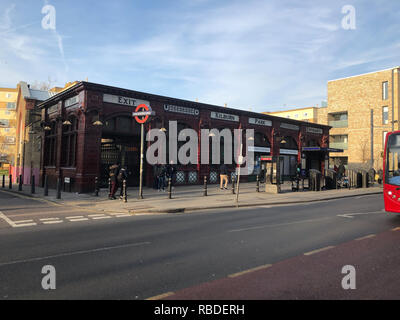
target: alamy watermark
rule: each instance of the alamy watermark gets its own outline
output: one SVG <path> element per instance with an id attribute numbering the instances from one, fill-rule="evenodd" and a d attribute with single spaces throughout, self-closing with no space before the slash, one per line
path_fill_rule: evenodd
<path id="1" fill-rule="evenodd" d="M 254 129 L 234 129 L 232 134 L 232 130 L 226 128 L 221 130 L 215 129 L 201 129 L 200 133 L 193 129 L 187 128 L 178 131 L 177 121 L 169 121 L 168 138 L 165 132 L 159 129 L 152 129 L 147 132 L 145 141 L 153 143 L 147 148 L 146 157 L 147 162 L 151 165 L 172 163 L 175 164 L 179 163 L 183 165 L 196 164 L 219 164 L 223 163 L 227 165 L 236 164 L 242 166 L 240 175 L 248 175 L 252 173 L 254 168 Z M 223 159 L 221 159 L 221 154 L 223 150 Z M 167 153 L 169 158 L 167 160 Z"/>
<path id="2" fill-rule="evenodd" d="M 44 290 L 55 290 L 56 288 L 56 270 L 54 266 L 50 265 L 46 265 L 42 267 L 41 273 L 46 275 L 42 278 L 41 285 Z"/>
<path id="3" fill-rule="evenodd" d="M 55 30 L 56 28 L 56 10 L 54 6 L 52 5 L 48 5 L 48 4 L 42 7 L 41 13 L 45 15 L 42 20 L 42 22 L 41 24 L 43 29 L 48 30 Z"/>
<path id="4" fill-rule="evenodd" d="M 343 289 L 346 290 L 352 289 L 352 290 L 356 289 L 356 271 L 354 266 L 350 265 L 344 265 L 341 272 L 342 274 L 346 274 L 347 275 L 343 277 L 341 284 Z"/>
<path id="5" fill-rule="evenodd" d="M 350 5 L 346 5 L 342 7 L 342 14 L 346 14 L 345 15 L 342 19 L 341 24 L 343 29 L 346 30 L 355 30 L 356 28 L 356 11 L 354 6 Z"/>

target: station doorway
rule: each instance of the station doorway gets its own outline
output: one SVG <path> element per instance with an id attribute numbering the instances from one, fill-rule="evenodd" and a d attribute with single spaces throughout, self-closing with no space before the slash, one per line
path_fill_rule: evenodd
<path id="1" fill-rule="evenodd" d="M 128 174 L 127 185 L 130 187 L 139 186 L 140 154 L 140 138 L 134 136 L 126 137 L 122 136 L 110 137 L 104 136 L 101 141 L 101 186 L 104 187 L 108 186 L 109 172 L 109 167 L 114 164 L 117 163 L 127 168 Z"/>

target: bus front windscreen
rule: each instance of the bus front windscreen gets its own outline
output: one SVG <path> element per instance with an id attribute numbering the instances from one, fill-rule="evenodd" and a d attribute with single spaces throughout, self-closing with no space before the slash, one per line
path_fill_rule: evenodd
<path id="1" fill-rule="evenodd" d="M 393 134 L 388 137 L 386 157 L 386 167 L 385 182 L 392 185 L 400 186 L 400 134 Z"/>

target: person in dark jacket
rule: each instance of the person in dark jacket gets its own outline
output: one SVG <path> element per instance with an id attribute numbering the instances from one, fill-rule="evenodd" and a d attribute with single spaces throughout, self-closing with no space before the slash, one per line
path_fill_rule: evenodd
<path id="1" fill-rule="evenodd" d="M 173 189 L 173 185 L 174 177 L 176 173 L 176 169 L 174 163 L 173 165 L 173 161 L 171 161 L 171 163 L 166 166 L 166 177 L 167 179 L 171 179 L 171 185 Z"/>
<path id="2" fill-rule="evenodd" d="M 109 167 L 109 175 L 111 182 L 111 188 L 109 196 L 109 199 L 112 200 L 116 199 L 115 194 L 118 188 L 118 185 L 117 176 L 119 172 L 119 165 L 120 164 L 116 163 Z"/>
<path id="3" fill-rule="evenodd" d="M 126 168 L 124 167 L 122 167 L 119 171 L 117 178 L 118 186 L 120 189 L 120 199 L 123 199 L 123 181 L 128 179 L 128 173 Z"/>
<path id="4" fill-rule="evenodd" d="M 166 169 L 165 165 L 159 165 L 157 173 L 158 173 L 158 191 L 161 191 L 161 188 L 165 193 L 165 183 Z"/>
<path id="5" fill-rule="evenodd" d="M 222 190 L 224 186 L 224 189 L 227 190 L 228 180 L 228 170 L 226 165 L 225 164 L 221 164 L 220 169 L 220 189 Z"/>

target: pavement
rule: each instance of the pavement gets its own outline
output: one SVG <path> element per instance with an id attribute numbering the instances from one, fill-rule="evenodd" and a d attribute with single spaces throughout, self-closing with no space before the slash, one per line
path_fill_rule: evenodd
<path id="1" fill-rule="evenodd" d="M 180 186 L 173 187 L 172 198 L 168 199 L 168 191 L 162 192 L 149 188 L 143 188 L 143 199 L 139 199 L 139 188 L 128 188 L 128 195 L 126 203 L 121 200 L 108 200 L 108 189 L 100 189 L 99 196 L 92 194 L 82 194 L 66 192 L 62 192 L 61 199 L 56 199 L 56 190 L 49 188 L 49 195 L 45 197 L 43 188 L 35 187 L 35 194 L 31 194 L 31 186 L 23 185 L 22 191 L 18 191 L 18 185 L 14 185 L 10 190 L 7 183 L 5 188 L 0 188 L 1 191 L 24 197 L 32 197 L 42 201 L 72 207 L 89 209 L 96 212 L 109 213 L 150 214 L 189 212 L 201 210 L 244 207 L 271 205 L 281 205 L 297 203 L 304 203 L 382 193 L 382 185 L 375 184 L 368 188 L 346 189 L 314 191 L 306 191 L 292 192 L 290 182 L 284 182 L 281 194 L 265 193 L 263 184 L 260 185 L 260 192 L 256 192 L 256 182 L 240 184 L 239 196 L 237 202 L 237 193 L 233 194 L 231 185 L 228 186 L 228 190 L 220 190 L 218 185 L 209 185 L 207 189 L 207 196 L 204 196 L 204 185 Z"/>

